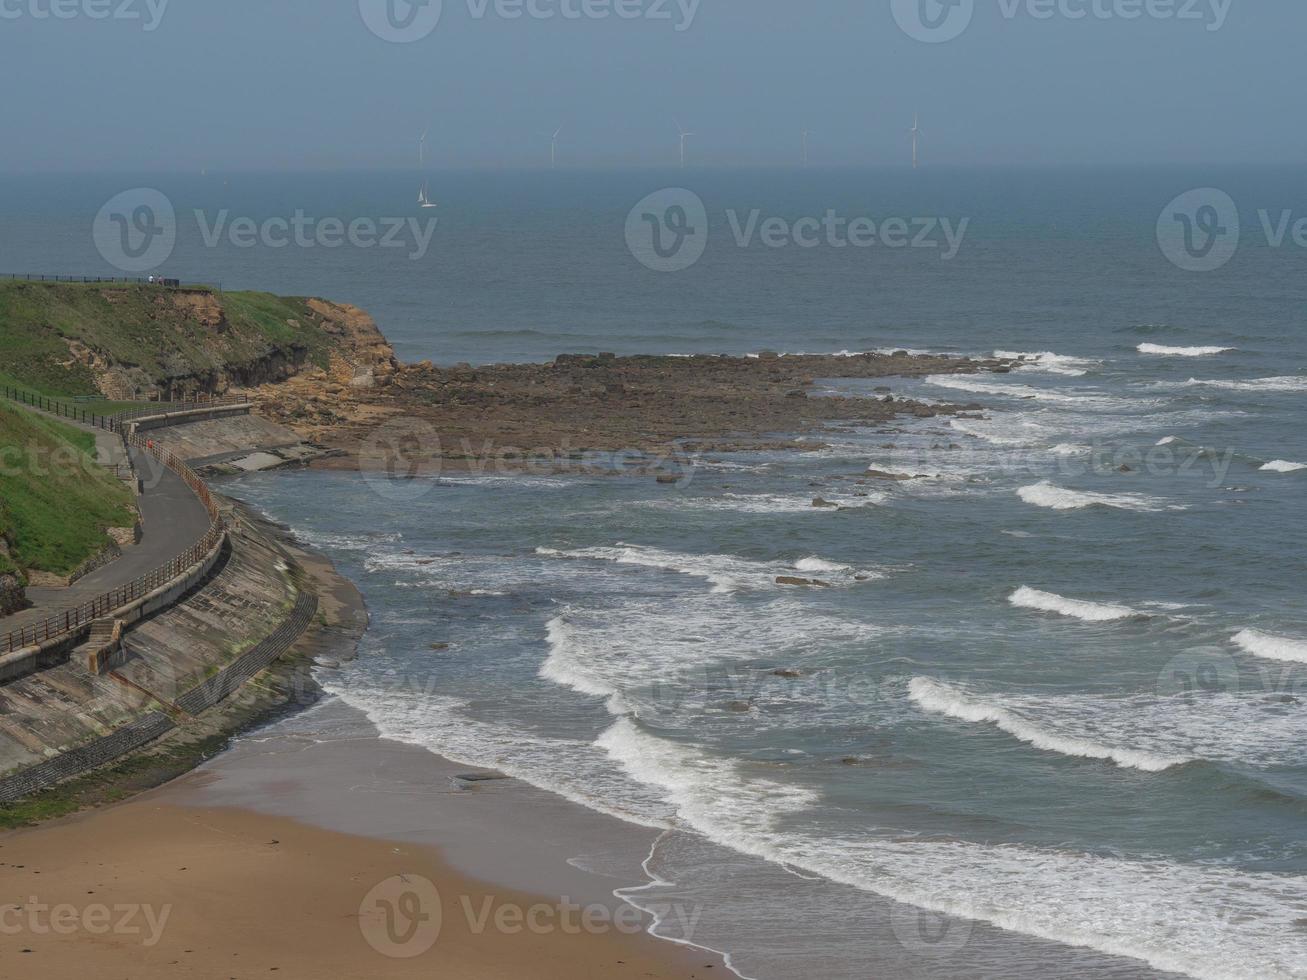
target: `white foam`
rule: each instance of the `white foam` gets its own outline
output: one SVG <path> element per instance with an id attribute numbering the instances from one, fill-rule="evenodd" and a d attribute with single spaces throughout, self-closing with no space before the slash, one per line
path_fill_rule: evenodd
<path id="1" fill-rule="evenodd" d="M 1097 603 L 1072 599 L 1022 586 L 1009 597 L 1009 602 L 1014 606 L 1053 613 L 1090 622 L 1107 622 L 1130 618 L 1141 615 L 1138 611 L 1127 606 Z"/>
<path id="2" fill-rule="evenodd" d="M 1156 512 L 1168 510 L 1184 510 L 1182 506 L 1169 504 L 1159 499 L 1137 494 L 1106 494 L 1083 491 L 1072 491 L 1057 486 L 1046 480 L 1036 484 L 1020 488 L 1017 492 L 1022 500 L 1033 505 L 1055 510 L 1071 510 L 1097 506 L 1143 512 Z"/>
<path id="3" fill-rule="evenodd" d="M 548 624 L 548 654 L 538 673 L 543 678 L 587 696 L 607 699 L 611 714 L 701 713 L 717 709 L 724 701 L 747 700 L 756 692 L 722 690 L 723 667 L 764 657 L 801 668 L 814 651 L 851 650 L 884 637 L 884 628 L 823 613 L 813 607 L 798 590 L 777 591 L 763 602 L 743 602 L 707 592 L 633 599 L 598 608 L 567 607 Z M 679 692 L 674 699 L 667 696 L 673 689 Z"/>
<path id="4" fill-rule="evenodd" d="M 1265 659 L 1293 663 L 1307 663 L 1307 640 L 1278 636 L 1253 629 L 1245 629 L 1233 637 L 1233 642 L 1246 652 Z"/>
<path id="5" fill-rule="evenodd" d="M 926 383 L 936 386 L 976 393 L 1042 401 L 1063 403 L 1090 402 L 1093 396 L 1082 396 L 1070 395 L 1033 386 L 1008 384 L 983 380 L 976 376 L 958 375 L 935 375 L 925 378 Z"/>
<path id="6" fill-rule="evenodd" d="M 1237 348 L 1210 346 L 1176 347 L 1147 343 L 1143 343 L 1138 346 L 1139 353 L 1149 355 L 1188 357 L 1212 356 L 1235 351 Z"/>
<path id="7" fill-rule="evenodd" d="M 1053 447 L 1050 451 L 1055 455 L 1067 457 L 1077 456 L 1092 451 L 1092 447 L 1088 446 L 1068 443 L 1062 443 Z"/>
<path id="8" fill-rule="evenodd" d="M 603 561 L 663 570 L 703 579 L 713 584 L 714 593 L 727 593 L 743 589 L 759 589 L 775 587 L 777 577 L 794 577 L 794 572 L 825 572 L 833 585 L 852 585 L 859 581 L 884 578 L 884 573 L 876 570 L 864 570 L 814 557 L 804 559 L 792 566 L 752 561 L 727 555 L 670 552 L 648 547 L 620 544 L 615 547 L 599 547 L 565 550 L 538 548 L 537 554 L 548 557 L 569 559 Z"/>
<path id="9" fill-rule="evenodd" d="M 1307 469 L 1307 464 L 1281 460 L 1276 460 L 1267 463 L 1260 468 L 1263 471 L 1286 473 L 1296 472 Z"/>
<path id="10" fill-rule="evenodd" d="M 816 494 L 745 494 L 725 493 L 719 496 L 705 497 L 679 494 L 663 499 L 641 501 L 636 505 L 661 510 L 687 510 L 720 511 L 750 514 L 785 514 L 828 515 L 842 509 L 862 508 L 884 504 L 890 497 L 884 493 L 869 493 L 865 496 L 839 495 L 827 494 L 825 498 L 836 507 L 818 507 L 813 505 Z M 819 456 L 832 455 L 824 450 L 813 454 Z"/>
<path id="11" fill-rule="evenodd" d="M 1234 391 L 1269 392 L 1294 392 L 1307 391 L 1307 376 L 1285 376 L 1248 380 L 1203 380 L 1191 378 L 1183 386 L 1202 386 Z"/>
<path id="12" fill-rule="evenodd" d="M 399 533 L 380 533 L 369 535 L 344 535 L 297 527 L 294 533 L 298 539 L 311 546 L 327 551 L 344 550 L 369 552 L 383 544 L 401 541 L 403 536 Z"/>
<path id="13" fill-rule="evenodd" d="M 694 830 L 712 842 L 778 865 L 945 914 L 984 921 L 1014 932 L 1142 960 L 1155 968 L 1212 980 L 1301 977 L 1307 969 L 1307 948 L 1291 940 L 1307 876 L 1247 872 L 1158 860 L 1124 860 L 1055 849 L 921 840 L 866 827 L 855 835 L 805 830 L 810 823 L 799 816 L 819 803 L 812 793 L 755 773 L 743 762 L 715 757 L 699 746 L 659 738 L 624 720 L 600 737 L 603 750 L 632 777 L 659 790 L 675 808 L 677 825 Z"/>
<path id="14" fill-rule="evenodd" d="M 1168 436 L 1163 438 L 1156 443 L 1156 446 L 1161 447 L 1171 445 L 1180 441 L 1178 437 L 1172 436 Z"/>
<path id="15" fill-rule="evenodd" d="M 1036 422 L 1019 416 L 999 419 L 969 420 L 957 419 L 950 420 L 949 424 L 952 429 L 994 445 L 1005 447 L 1018 447 L 1039 445 L 1047 441 L 1050 436 L 1050 429 Z"/>
<path id="16" fill-rule="evenodd" d="M 376 680 L 334 673 L 325 678 L 324 688 L 365 713 L 383 738 L 423 748 L 462 765 L 492 769 L 523 780 L 586 807 L 634 824 L 659 830 L 673 827 L 676 814 L 663 799 L 620 771 L 593 742 L 547 737 L 522 730 L 479 721 L 470 716 L 468 703 L 408 685 L 377 686 Z"/>
<path id="17" fill-rule="evenodd" d="M 1056 354 L 1052 352 L 1024 352 L 994 351 L 994 357 L 1012 360 L 1025 359 L 1025 363 L 1021 365 L 1021 370 L 1037 370 L 1060 375 L 1076 377 L 1084 376 L 1093 367 L 1097 366 L 1100 362 L 1088 359 Z"/>
<path id="18" fill-rule="evenodd" d="M 637 781 L 660 788 L 681 819 L 692 826 L 730 827 L 729 836 L 738 844 L 760 832 L 773 831 L 780 817 L 807 810 L 820 800 L 814 791 L 774 781 L 744 777 L 736 761 L 710 755 L 701 749 L 645 734 L 630 718 L 620 718 L 595 743 Z"/>
<path id="19" fill-rule="evenodd" d="M 1101 744 L 1044 730 L 1007 708 L 975 698 L 962 689 L 927 678 L 919 677 L 912 680 L 909 687 L 910 698 L 925 710 L 974 723 L 991 723 L 1011 735 L 1042 750 L 1069 756 L 1111 761 L 1121 767 L 1156 773 L 1192 760 L 1185 757 L 1171 757 Z"/>

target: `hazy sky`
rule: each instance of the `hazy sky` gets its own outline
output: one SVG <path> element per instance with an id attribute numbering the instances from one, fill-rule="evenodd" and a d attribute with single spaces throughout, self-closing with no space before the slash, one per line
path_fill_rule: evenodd
<path id="1" fill-rule="evenodd" d="M 809 127 L 813 163 L 880 164 L 905 161 L 913 112 L 920 108 L 924 157 L 937 164 L 1220 162 L 1307 163 L 1306 90 L 1307 3 L 1297 0 L 954 0 L 954 10 L 932 0 L 708 0 L 686 0 L 528 0 L 453 0 L 444 0 L 439 22 L 426 34 L 434 9 L 385 0 L 0 0 L 0 79 L 6 96 L 0 171 L 71 170 L 167 171 L 415 167 L 417 134 L 430 123 L 430 161 L 434 167 L 539 165 L 548 161 L 548 133 L 563 124 L 558 157 L 565 166 L 671 164 L 678 153 L 674 116 L 694 132 L 691 158 L 699 164 L 782 164 L 798 159 L 801 129 Z M 957 38 L 924 44 L 899 25 L 921 25 L 920 4 Z M 385 31 L 410 17 L 423 39 L 403 44 L 384 40 L 367 26 L 365 13 Z"/>

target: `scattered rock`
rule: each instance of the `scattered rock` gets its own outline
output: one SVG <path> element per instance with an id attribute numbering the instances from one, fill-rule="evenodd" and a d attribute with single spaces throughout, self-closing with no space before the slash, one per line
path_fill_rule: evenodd
<path id="1" fill-rule="evenodd" d="M 824 508 L 837 509 L 838 505 L 828 501 L 820 497 L 813 499 L 812 507 L 817 508 Z"/>
<path id="2" fill-rule="evenodd" d="M 781 576 L 776 578 L 776 584 L 786 586 L 832 588 L 831 584 L 820 580 L 810 579 L 788 576 Z"/>

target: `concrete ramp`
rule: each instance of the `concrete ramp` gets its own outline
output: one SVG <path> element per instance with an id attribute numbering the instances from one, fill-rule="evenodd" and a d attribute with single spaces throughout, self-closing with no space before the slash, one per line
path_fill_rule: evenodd
<path id="1" fill-rule="evenodd" d="M 254 415 L 240 415 L 193 422 L 150 431 L 149 437 L 159 445 L 176 453 L 202 474 L 222 474 L 259 471 L 291 465 L 301 465 L 330 453 L 326 450 L 304 443 L 295 432 L 286 427 Z"/>

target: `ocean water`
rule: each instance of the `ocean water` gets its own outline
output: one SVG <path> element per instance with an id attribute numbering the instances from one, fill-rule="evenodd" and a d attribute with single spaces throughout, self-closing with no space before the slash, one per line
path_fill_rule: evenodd
<path id="1" fill-rule="evenodd" d="M 896 976 L 1047 976 L 1047 941 L 1080 948 L 1079 976 L 1307 977 L 1307 532 L 1303 251 L 1259 242 L 1257 209 L 1295 207 L 1294 176 L 1282 172 L 791 173 L 454 175 L 438 182 L 442 225 L 422 262 L 365 250 L 207 249 L 181 236 L 169 274 L 334 298 L 369 308 L 406 359 L 488 362 L 546 358 L 563 351 L 852 351 L 887 348 L 1029 354 L 1029 366 L 1009 375 L 819 382 L 818 392 L 871 397 L 882 382 L 904 397 L 982 403 L 979 417 L 831 426 L 804 451 L 692 457 L 676 487 L 620 472 L 559 477 L 545 464 L 522 476 L 488 468 L 419 483 L 318 472 L 253 476 L 226 485 L 331 554 L 366 593 L 374 621 L 359 662 L 322 677 L 332 693 L 366 712 L 384 734 L 470 764 L 496 767 L 590 807 L 667 833 L 648 861 L 655 891 L 678 891 L 707 905 L 699 936 L 750 978 L 865 977 L 872 961 Z M 67 188 L 35 178 L 3 184 L 0 271 L 102 271 L 86 231 L 103 199 L 146 178 Z M 720 216 L 728 208 L 778 215 L 971 216 L 967 242 L 952 261 L 924 249 L 737 248 Z M 407 176 L 186 178 L 163 188 L 181 208 L 230 206 L 258 217 L 303 206 L 325 214 L 408 214 Z M 1240 251 L 1217 272 L 1184 272 L 1161 255 L 1153 230 L 1166 202 L 1191 187 L 1220 186 L 1247 208 Z M 714 228 L 702 261 L 681 274 L 649 272 L 624 245 L 626 211 L 645 194 L 676 182 L 705 199 Z M 892 905 L 894 947 L 869 950 L 862 900 Z M 912 910 L 946 915 L 949 929 L 925 928 Z M 785 576 L 821 581 L 814 588 L 778 585 Z"/>

